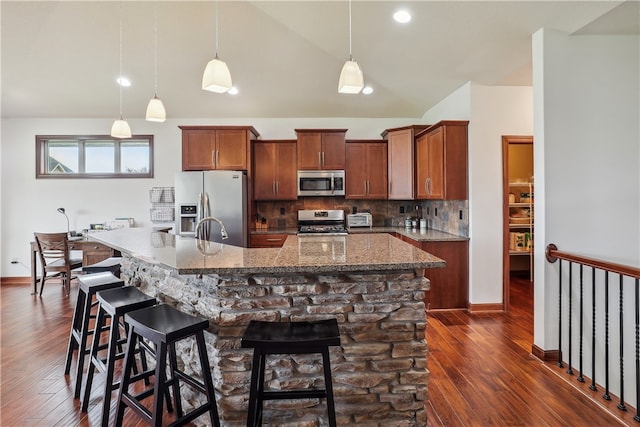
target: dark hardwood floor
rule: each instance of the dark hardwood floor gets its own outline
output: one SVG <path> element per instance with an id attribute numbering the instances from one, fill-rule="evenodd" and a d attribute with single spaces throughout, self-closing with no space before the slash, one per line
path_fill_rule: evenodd
<path id="1" fill-rule="evenodd" d="M 472 314 L 461 311 L 430 311 L 427 316 L 428 366 L 431 373 L 428 389 L 429 399 L 427 406 L 430 426 L 606 426 L 619 425 L 640 426 L 633 418 L 635 411 L 621 412 L 615 408 L 615 402 L 609 403 L 600 398 L 602 391 L 595 396 L 573 377 L 565 376 L 565 369 L 556 368 L 555 363 L 544 363 L 530 354 L 533 340 L 533 286 L 530 280 L 512 276 L 510 291 L 510 313 L 484 313 Z"/>
<path id="2" fill-rule="evenodd" d="M 461 311 L 429 312 L 427 324 L 429 350 L 428 367 L 431 373 L 427 406 L 430 426 L 579 426 L 640 425 L 632 419 L 632 411 L 616 419 L 607 408 L 592 400 L 575 387 L 575 378 L 564 379 L 552 363 L 545 364 L 530 355 L 533 323 L 531 284 L 526 280 L 515 280 L 511 286 L 511 313 L 491 313 L 471 314 Z M 45 288 L 43 297 L 32 296 L 28 285 L 3 284 L 1 288 L 0 339 L 0 426 L 94 426 L 100 424 L 99 374 L 96 380 L 88 413 L 80 413 L 80 402 L 73 399 L 73 379 L 63 375 L 65 353 L 73 304 L 78 286 L 73 283 L 71 297 L 64 297 L 61 286 L 50 282 Z M 139 419 L 127 411 L 125 426 L 143 426 Z"/>

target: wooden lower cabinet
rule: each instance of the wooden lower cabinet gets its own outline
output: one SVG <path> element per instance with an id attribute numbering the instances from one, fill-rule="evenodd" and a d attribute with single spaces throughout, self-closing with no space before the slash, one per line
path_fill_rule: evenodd
<path id="1" fill-rule="evenodd" d="M 468 309 L 468 241 L 433 241 L 421 242 L 399 235 L 395 235 L 405 241 L 446 261 L 446 266 L 442 268 L 425 269 L 425 277 L 430 280 L 430 290 L 426 292 L 424 301 L 427 310 L 440 309 Z"/>
<path id="2" fill-rule="evenodd" d="M 289 234 L 250 234 L 250 248 L 275 248 L 282 247 Z"/>

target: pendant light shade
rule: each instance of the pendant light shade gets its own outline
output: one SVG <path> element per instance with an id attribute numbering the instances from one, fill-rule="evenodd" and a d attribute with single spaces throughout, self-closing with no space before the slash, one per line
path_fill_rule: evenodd
<path id="1" fill-rule="evenodd" d="M 338 89 L 338 93 L 357 94 L 362 90 L 364 86 L 363 73 L 357 62 L 351 59 L 346 61 L 342 69 L 339 80 Z"/>
<path id="2" fill-rule="evenodd" d="M 115 138 L 132 138 L 131 130 L 127 122 L 121 116 L 120 119 L 114 121 L 111 130 L 111 136 Z"/>
<path id="3" fill-rule="evenodd" d="M 202 84 L 202 89 L 205 90 L 218 93 L 226 93 L 232 86 L 232 82 L 230 73 L 226 63 L 218 58 L 216 53 L 216 57 L 209 62 L 206 67 L 203 75 Z"/>
<path id="4" fill-rule="evenodd" d="M 225 62 L 218 58 L 218 28 L 219 8 L 218 1 L 216 1 L 216 16 L 215 31 L 216 35 L 215 56 L 207 65 L 203 74 L 202 83 L 202 89 L 205 90 L 218 93 L 224 93 L 230 90 L 232 86 L 232 82 L 230 72 Z"/>
<path id="5" fill-rule="evenodd" d="M 353 94 L 358 94 L 363 89 L 364 85 L 363 73 L 357 62 L 353 60 L 352 53 L 352 28 L 351 5 L 351 0 L 349 0 L 349 60 L 346 61 L 343 67 L 339 78 L 338 89 L 338 93 Z"/>
<path id="6" fill-rule="evenodd" d="M 161 100 L 155 95 L 149 102 L 147 107 L 146 114 L 146 120 L 156 122 L 164 122 L 166 119 L 166 112 L 163 104 Z"/>

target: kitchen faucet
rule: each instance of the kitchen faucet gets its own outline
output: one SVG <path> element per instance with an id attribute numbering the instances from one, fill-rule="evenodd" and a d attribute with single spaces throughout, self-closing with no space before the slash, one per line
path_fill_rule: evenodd
<path id="1" fill-rule="evenodd" d="M 226 239 L 229 237 L 225 227 L 222 221 L 215 217 L 209 216 L 201 219 L 197 224 L 195 230 L 195 238 L 201 239 L 200 229 L 203 223 L 212 221 L 220 224 L 221 230 L 220 229 L 222 239 Z M 206 229 L 203 236 L 204 240 L 209 240 L 208 238 L 209 236 L 208 229 Z"/>

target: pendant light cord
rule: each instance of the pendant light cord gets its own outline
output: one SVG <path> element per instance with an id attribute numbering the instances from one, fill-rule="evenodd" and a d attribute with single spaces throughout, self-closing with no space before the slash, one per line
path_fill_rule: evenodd
<path id="1" fill-rule="evenodd" d="M 119 80 L 123 79 L 122 78 L 122 67 L 123 57 L 122 48 L 123 44 L 122 27 L 122 4 L 121 6 L 121 10 L 119 22 Z M 119 83 L 120 88 L 119 92 L 120 98 L 120 118 L 122 121 L 123 115 L 123 87 L 121 81 Z"/>
<path id="2" fill-rule="evenodd" d="M 154 84 L 154 96 L 157 97 L 158 75 L 157 70 L 158 72 L 158 43 L 157 39 L 158 19 L 158 8 L 157 1 L 155 1 L 154 6 L 154 77 L 155 75 Z"/>
<path id="3" fill-rule="evenodd" d="M 351 0 L 349 0 L 349 55 L 350 61 L 353 61 L 352 52 L 352 15 L 351 4 Z"/>
<path id="4" fill-rule="evenodd" d="M 216 50 L 215 54 L 215 58 L 218 59 L 218 38 L 219 14 L 219 2 L 216 0 L 216 18 L 215 39 L 215 50 Z"/>

